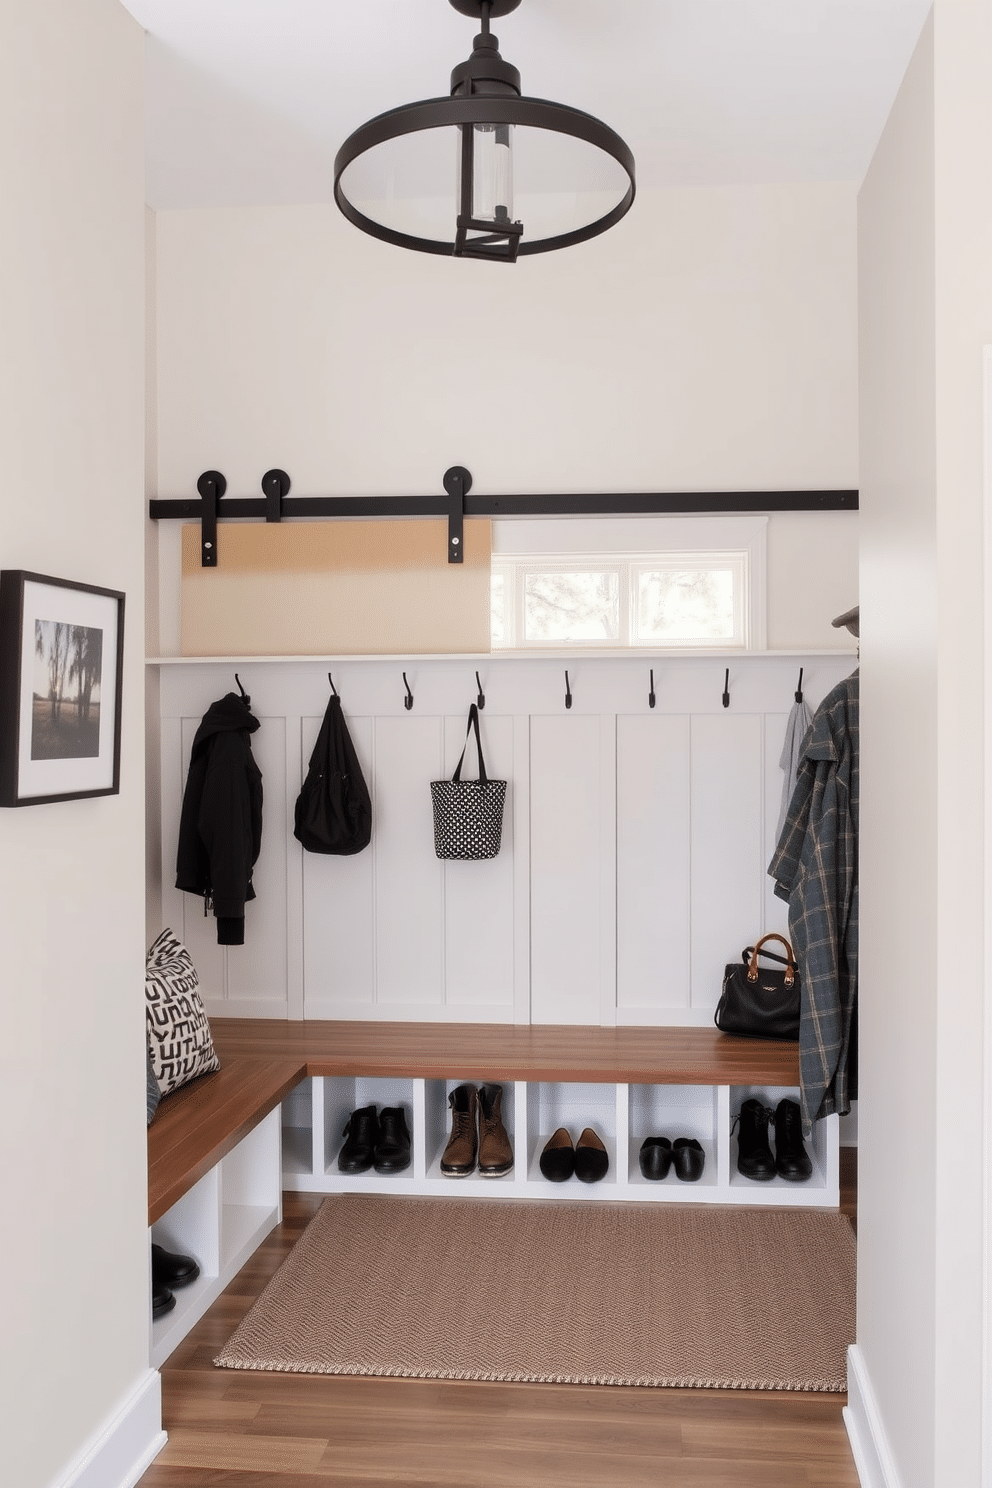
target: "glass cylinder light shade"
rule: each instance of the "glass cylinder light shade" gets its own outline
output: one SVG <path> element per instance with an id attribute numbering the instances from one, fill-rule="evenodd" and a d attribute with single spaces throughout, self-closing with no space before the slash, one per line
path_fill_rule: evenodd
<path id="1" fill-rule="evenodd" d="M 472 126 L 473 146 L 473 198 L 470 213 L 475 220 L 497 223 L 513 221 L 513 192 L 512 125 L 498 124 L 477 124 Z"/>

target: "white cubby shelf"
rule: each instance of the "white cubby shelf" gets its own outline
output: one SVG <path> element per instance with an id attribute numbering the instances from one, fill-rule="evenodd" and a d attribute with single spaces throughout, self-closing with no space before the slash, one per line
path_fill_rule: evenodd
<path id="1" fill-rule="evenodd" d="M 201 1272 L 192 1284 L 174 1289 L 175 1308 L 151 1322 L 151 1367 L 159 1367 L 239 1271 L 269 1232 L 282 1220 L 281 1190 L 280 1111 L 274 1109 L 149 1228 L 149 1240 L 170 1252 L 193 1256 Z"/>
<path id="2" fill-rule="evenodd" d="M 737 1171 L 737 1139 L 733 1123 L 743 1101 L 754 1096 L 773 1109 L 783 1097 L 799 1100 L 796 1087 L 730 1086 L 514 1080 L 503 1083 L 503 1120 L 515 1154 L 513 1171 L 497 1179 L 474 1174 L 455 1180 L 441 1174 L 440 1162 L 450 1130 L 448 1096 L 461 1079 L 315 1076 L 306 1078 L 282 1107 L 283 1186 L 286 1190 L 331 1193 L 450 1194 L 496 1200 L 511 1198 L 594 1202 L 608 1200 L 804 1207 L 837 1207 L 839 1203 L 839 1121 L 835 1115 L 818 1122 L 807 1146 L 814 1172 L 806 1182 L 748 1180 Z M 369 1105 L 403 1107 L 412 1138 L 411 1165 L 398 1174 L 344 1174 L 336 1165 L 350 1111 Z M 563 1125 L 576 1143 L 583 1128 L 591 1127 L 604 1143 L 611 1163 L 606 1178 L 596 1183 L 547 1181 L 540 1172 L 539 1157 L 550 1134 Z M 679 1180 L 673 1169 L 663 1181 L 648 1180 L 640 1173 L 639 1148 L 647 1136 L 697 1138 L 705 1153 L 704 1173 L 697 1182 Z"/>

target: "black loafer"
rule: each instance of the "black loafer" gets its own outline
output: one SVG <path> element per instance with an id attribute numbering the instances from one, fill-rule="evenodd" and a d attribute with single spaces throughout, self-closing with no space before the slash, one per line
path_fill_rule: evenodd
<path id="1" fill-rule="evenodd" d="M 152 1313 L 153 1319 L 157 1319 L 171 1311 L 176 1306 L 176 1300 L 172 1292 L 165 1285 L 153 1281 L 152 1302 Z"/>
<path id="2" fill-rule="evenodd" d="M 671 1140 L 661 1136 L 650 1136 L 644 1139 L 639 1152 L 639 1165 L 642 1175 L 647 1179 L 654 1181 L 661 1181 L 670 1173 L 673 1157 Z"/>
<path id="3" fill-rule="evenodd" d="M 200 1275 L 198 1263 L 192 1257 L 181 1254 L 170 1253 L 160 1246 L 153 1243 L 151 1247 L 152 1277 L 155 1284 L 167 1289 L 175 1289 L 189 1284 Z"/>
<path id="4" fill-rule="evenodd" d="M 609 1166 L 609 1158 L 604 1145 L 596 1133 L 590 1128 L 584 1128 L 575 1147 L 575 1161 L 574 1166 L 575 1176 L 581 1181 L 588 1183 L 600 1181 L 607 1173 Z"/>
<path id="5" fill-rule="evenodd" d="M 344 1130 L 345 1141 L 338 1156 L 338 1168 L 342 1173 L 355 1174 L 364 1172 L 372 1167 L 379 1135 L 379 1123 L 374 1104 L 352 1111 Z"/>
<path id="6" fill-rule="evenodd" d="M 784 1098 L 779 1102 L 774 1115 L 776 1154 L 775 1162 L 777 1172 L 782 1178 L 792 1182 L 803 1182 L 810 1178 L 813 1168 L 812 1161 L 805 1148 L 802 1136 L 801 1110 L 797 1102 Z"/>
<path id="7" fill-rule="evenodd" d="M 377 1172 L 388 1174 L 403 1171 L 411 1164 L 411 1140 L 403 1108 L 383 1108 L 379 1118 L 379 1135 L 374 1152 L 374 1167 Z"/>
<path id="8" fill-rule="evenodd" d="M 703 1174 L 705 1162 L 705 1153 L 697 1139 L 677 1138 L 673 1146 L 673 1162 L 677 1178 L 683 1181 L 697 1181 Z"/>
<path id="9" fill-rule="evenodd" d="M 565 1128 L 558 1128 L 545 1145 L 540 1157 L 539 1164 L 542 1175 L 550 1182 L 561 1182 L 569 1180 L 575 1171 L 575 1152 L 570 1135 Z"/>

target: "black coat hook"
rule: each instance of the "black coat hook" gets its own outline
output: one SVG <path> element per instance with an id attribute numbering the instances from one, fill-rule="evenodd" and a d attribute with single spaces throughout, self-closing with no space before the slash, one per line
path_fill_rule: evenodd
<path id="1" fill-rule="evenodd" d="M 729 708 L 730 704 L 729 679 L 729 667 L 725 671 L 725 677 L 724 690 L 722 696 L 722 703 L 724 708 Z"/>
<path id="2" fill-rule="evenodd" d="M 653 668 L 650 671 L 650 688 L 648 698 L 650 708 L 654 708 L 656 704 L 656 696 L 654 688 L 654 683 Z"/>
<path id="3" fill-rule="evenodd" d="M 568 671 L 566 669 L 565 674 L 565 705 L 566 709 L 570 709 L 572 705 L 572 694 L 570 688 Z"/>
<path id="4" fill-rule="evenodd" d="M 332 678 L 332 675 L 329 671 L 328 676 L 328 681 L 332 692 L 334 696 L 338 696 L 337 692 L 334 686 Z"/>
<path id="5" fill-rule="evenodd" d="M 404 699 L 404 707 L 410 711 L 413 707 L 414 699 L 408 683 L 405 671 L 403 674 L 403 680 L 406 691 L 406 696 Z"/>
<path id="6" fill-rule="evenodd" d="M 235 681 L 238 687 L 242 699 L 250 708 L 250 696 L 245 691 L 240 681 L 238 674 L 236 672 L 235 677 Z"/>
<path id="7" fill-rule="evenodd" d="M 800 668 L 799 676 L 795 698 L 796 703 L 801 703 L 803 699 L 802 685 L 803 679 L 804 668 Z"/>
<path id="8" fill-rule="evenodd" d="M 475 672 L 478 691 L 477 700 L 477 705 L 480 710 L 485 709 L 485 697 L 478 671 Z"/>

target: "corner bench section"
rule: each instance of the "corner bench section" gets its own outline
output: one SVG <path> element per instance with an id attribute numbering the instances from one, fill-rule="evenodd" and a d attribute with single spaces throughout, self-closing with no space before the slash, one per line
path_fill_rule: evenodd
<path id="1" fill-rule="evenodd" d="M 281 1217 L 282 1188 L 326 1192 L 452 1193 L 489 1199 L 612 1200 L 835 1207 L 839 1204 L 839 1118 L 819 1122 L 811 1149 L 815 1171 L 809 1183 L 750 1182 L 737 1174 L 733 1122 L 742 1101 L 753 1094 L 771 1106 L 784 1096 L 799 1097 L 797 1045 L 730 1038 L 711 1028 L 603 1028 L 587 1026 L 427 1024 L 215 1018 L 210 1023 L 222 1068 L 165 1097 L 148 1132 L 149 1220 L 152 1239 L 173 1251 L 193 1254 L 202 1272 L 193 1286 L 176 1291 L 176 1309 L 153 1323 L 152 1367 L 165 1359 Z M 446 1141 L 449 1091 L 463 1081 L 504 1085 L 504 1119 L 517 1159 L 512 1173 L 496 1179 L 465 1178 L 456 1186 L 441 1176 L 438 1163 Z M 349 1111 L 368 1103 L 404 1106 L 414 1142 L 411 1167 L 398 1175 L 342 1175 L 335 1162 Z M 610 1171 L 603 1183 L 548 1185 L 537 1166 L 544 1142 L 559 1124 L 576 1136 L 585 1124 L 598 1130 L 610 1153 Z M 701 1141 L 707 1158 L 699 1183 L 644 1180 L 637 1157 L 645 1135 L 690 1136 Z"/>
<path id="2" fill-rule="evenodd" d="M 221 1053 L 222 1069 L 201 1077 L 164 1098 L 148 1131 L 149 1238 L 170 1251 L 194 1255 L 201 1271 L 194 1284 L 176 1290 L 174 1309 L 152 1322 L 151 1363 L 155 1368 L 166 1358 L 234 1276 L 281 1217 L 281 1166 L 280 1111 L 282 1102 L 305 1074 L 298 1059 L 227 1058 Z"/>

